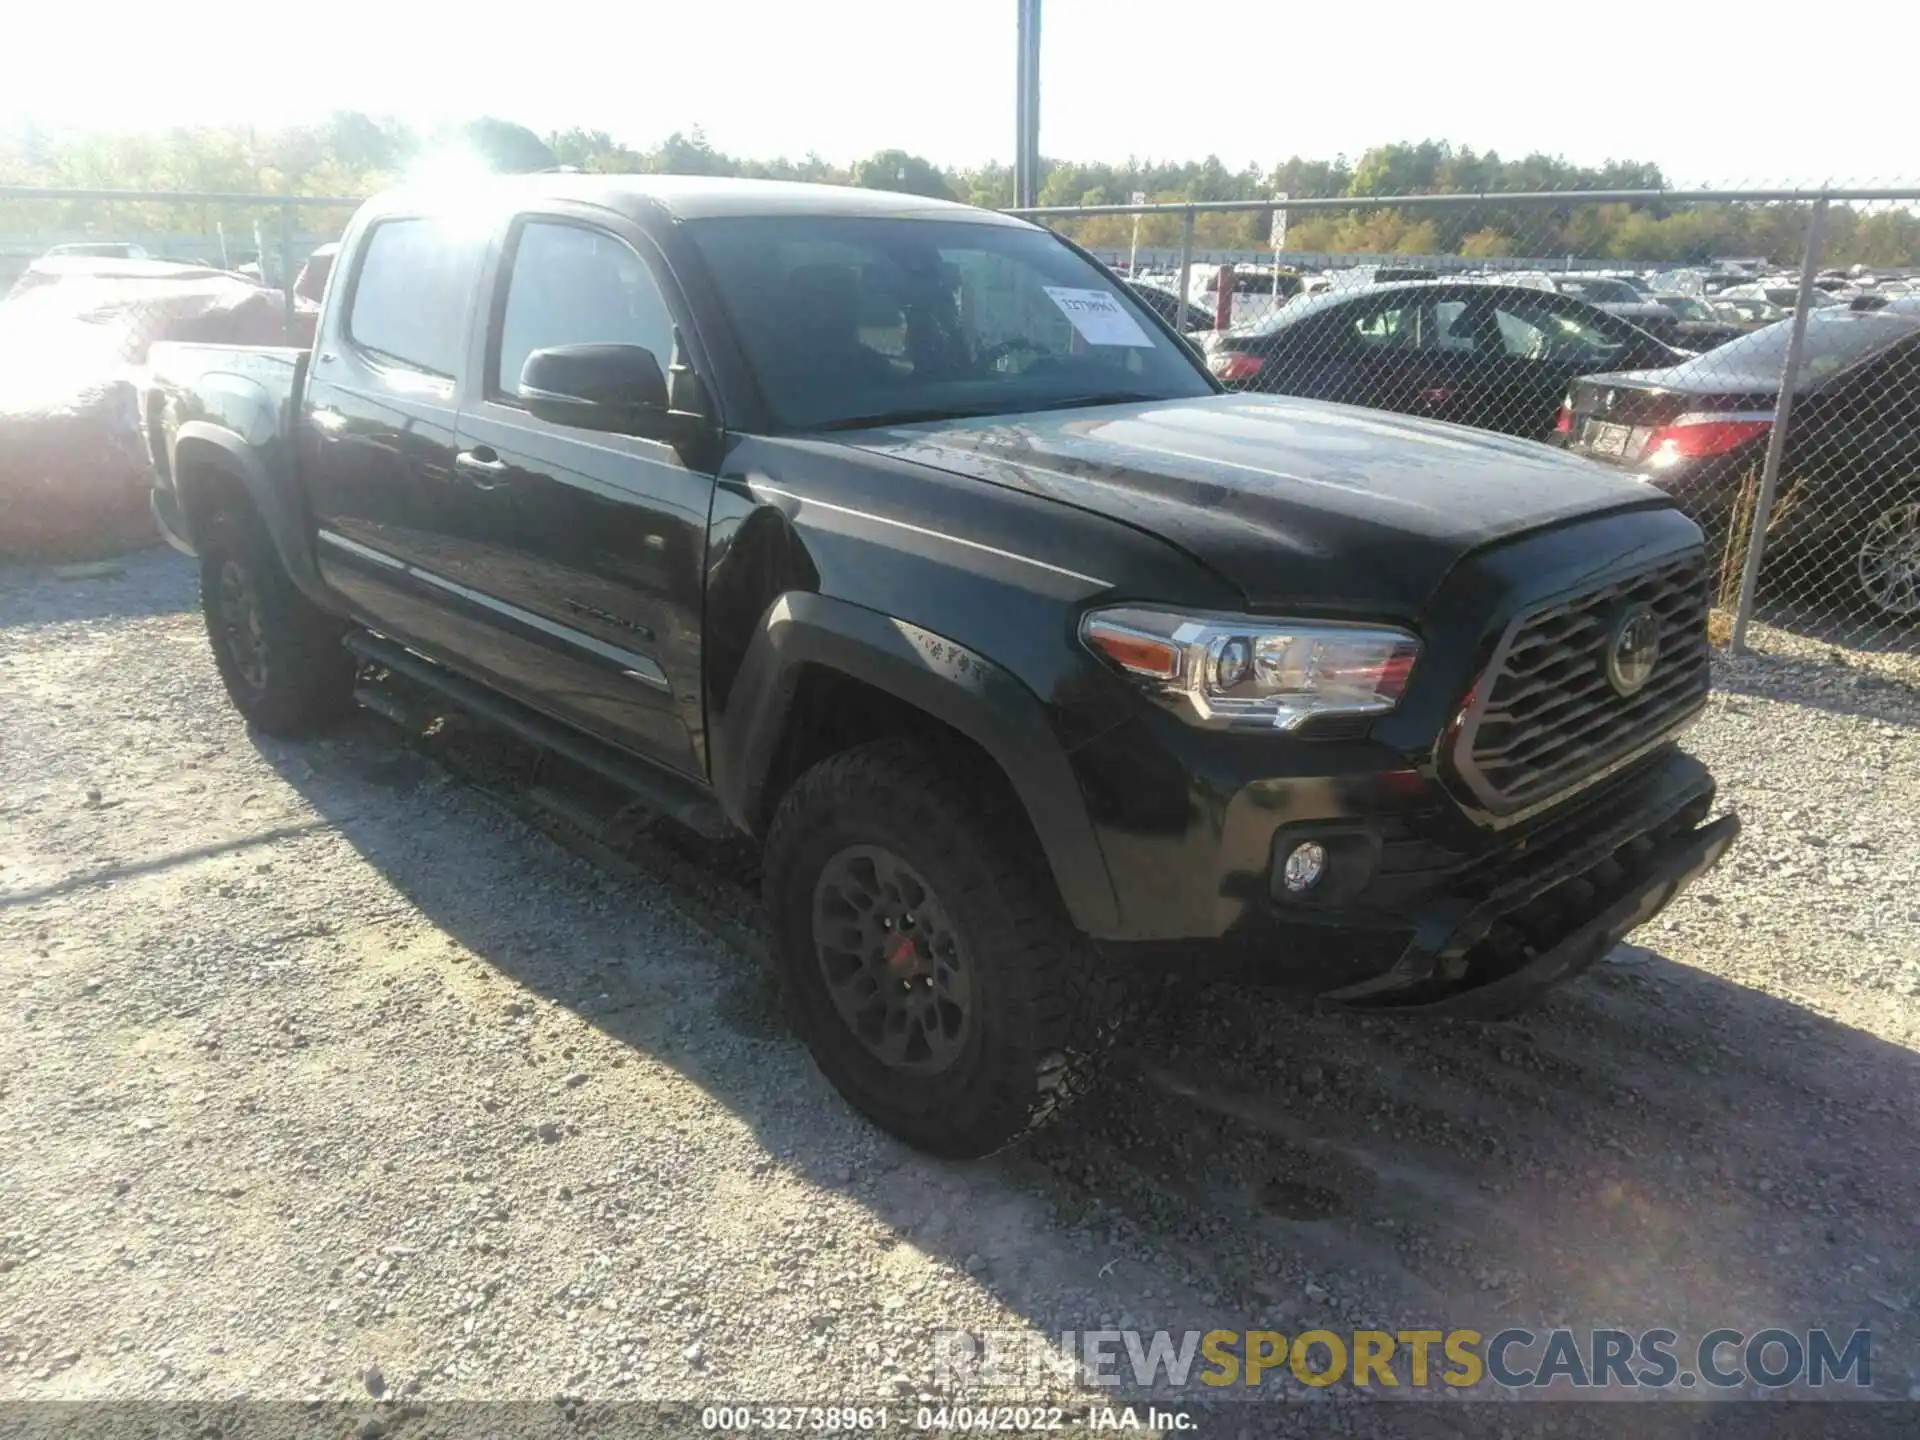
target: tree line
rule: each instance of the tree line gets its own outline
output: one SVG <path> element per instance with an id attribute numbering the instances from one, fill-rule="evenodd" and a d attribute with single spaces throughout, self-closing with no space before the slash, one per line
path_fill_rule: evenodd
<path id="1" fill-rule="evenodd" d="M 587 171 L 727 175 L 865 185 L 1003 208 L 1014 203 L 1014 174 L 1005 164 L 949 169 L 893 148 L 845 165 L 816 155 L 764 160 L 720 152 L 696 127 L 639 150 L 599 130 L 571 129 L 543 135 L 496 116 L 424 132 L 392 119 L 342 111 L 317 125 L 49 135 L 29 127 L 0 135 L 0 184 L 71 188 L 363 196 L 398 181 L 425 158 L 452 148 L 473 153 L 497 170 L 526 171 L 566 164 Z M 1488 202 L 1439 209 L 1335 208 L 1292 212 L 1286 241 L 1290 250 L 1377 254 L 1454 254 L 1472 257 L 1551 256 L 1698 264 L 1719 255 L 1762 256 L 1785 266 L 1798 260 L 1808 219 L 1806 205 L 1657 202 L 1525 209 Z M 1115 205 L 1140 192 L 1156 203 L 1266 200 L 1281 192 L 1302 200 L 1417 193 L 1663 189 L 1667 181 L 1657 165 L 1628 161 L 1583 167 L 1546 154 L 1513 159 L 1435 140 L 1376 147 L 1355 160 L 1290 158 L 1267 168 L 1230 169 L 1213 155 L 1199 161 L 1043 162 L 1042 205 Z M 33 202 L 0 200 L 0 234 L 87 230 L 210 234 L 218 221 L 231 233 L 255 222 L 276 223 L 273 211 L 188 203 Z M 1824 253 L 1828 265 L 1920 266 L 1920 217 L 1908 206 L 1832 207 Z M 1269 215 L 1259 212 L 1199 214 L 1194 239 L 1204 249 L 1260 249 L 1268 242 Z M 1122 248 L 1135 237 L 1132 219 L 1107 216 L 1061 221 L 1058 228 L 1089 247 Z M 1157 215 L 1139 222 L 1138 241 L 1151 247 L 1179 244 L 1180 220 Z M 301 221 L 307 231 L 337 228 L 346 217 L 322 211 Z"/>

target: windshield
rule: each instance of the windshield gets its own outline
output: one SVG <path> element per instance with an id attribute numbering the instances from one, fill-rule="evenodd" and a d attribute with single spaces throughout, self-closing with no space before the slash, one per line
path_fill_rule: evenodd
<path id="1" fill-rule="evenodd" d="M 791 429 L 839 428 L 1064 407 L 1076 403 L 1193 397 L 1215 390 L 1185 347 L 1164 334 L 1139 299 L 1043 230 L 973 221 L 825 216 L 714 218 L 689 222 L 686 229 L 712 271 L 718 293 L 778 424 Z"/>
<path id="2" fill-rule="evenodd" d="M 1878 312 L 1855 312 L 1843 310 L 1814 312 L 1808 318 L 1798 378 L 1799 384 L 1823 379 L 1900 340 L 1920 333 L 1920 325 L 1912 318 Z M 1782 321 L 1733 340 L 1690 363 L 1709 376 L 1716 372 L 1757 376 L 1778 376 L 1784 365 L 1792 328 L 1791 321 Z"/>

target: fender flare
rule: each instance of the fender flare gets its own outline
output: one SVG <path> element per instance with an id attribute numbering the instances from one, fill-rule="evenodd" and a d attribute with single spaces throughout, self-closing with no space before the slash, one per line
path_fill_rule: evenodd
<path id="1" fill-rule="evenodd" d="M 226 426 L 192 420 L 180 425 L 171 437 L 169 466 L 188 543 L 197 547 L 195 490 L 206 482 L 193 479 L 207 467 L 223 471 L 243 487 L 294 584 L 309 598 L 329 609 L 338 608 L 318 570 L 311 541 L 311 528 L 298 497 L 288 495 L 286 482 L 276 481 L 257 452 Z"/>
<path id="2" fill-rule="evenodd" d="M 761 834 L 764 796 L 803 670 L 816 665 L 871 685 L 957 730 L 978 745 L 1008 778 L 1042 846 L 1070 917 L 1082 932 L 1095 936 L 1116 934 L 1120 921 L 1118 901 L 1078 781 L 1039 700 L 1020 680 L 990 660 L 943 636 L 880 612 L 810 592 L 793 591 L 774 600 L 750 642 L 732 687 L 723 730 L 713 736 L 712 773 L 720 801 L 733 823 L 753 834 Z"/>

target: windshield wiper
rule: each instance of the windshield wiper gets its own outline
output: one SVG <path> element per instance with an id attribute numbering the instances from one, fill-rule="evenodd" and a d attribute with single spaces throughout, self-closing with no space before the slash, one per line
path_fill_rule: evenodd
<path id="1" fill-rule="evenodd" d="M 1150 402 L 1162 400 L 1168 397 L 1141 391 L 1118 390 L 1063 398 L 1025 407 L 1031 411 L 1055 410 L 1113 404 Z"/>
<path id="2" fill-rule="evenodd" d="M 1002 412 L 1000 407 L 981 408 L 977 407 L 931 407 L 920 409 L 905 409 L 839 418 L 806 427 L 808 432 L 828 432 L 975 418 Z"/>
<path id="3" fill-rule="evenodd" d="M 999 404 L 986 407 L 933 407 L 891 411 L 832 419 L 805 428 L 809 434 L 977 418 L 999 415 L 1015 416 L 1022 414 L 1099 405 L 1158 401 L 1167 397 L 1140 391 L 1112 391 L 1030 403 Z"/>

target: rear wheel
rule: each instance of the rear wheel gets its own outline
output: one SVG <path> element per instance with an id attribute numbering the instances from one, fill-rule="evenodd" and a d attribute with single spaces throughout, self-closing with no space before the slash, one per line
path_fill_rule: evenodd
<path id="1" fill-rule="evenodd" d="M 826 1076 L 852 1104 L 890 1133 L 923 1150 L 957 1159 L 988 1154 L 1055 1116 L 1089 1086 L 1118 1017 L 1119 979 L 1070 924 L 1051 881 L 1049 869 L 1004 783 L 971 757 L 939 754 L 892 739 L 863 746 L 825 760 L 800 778 L 779 809 L 766 846 L 765 883 L 777 960 L 796 1027 Z"/>
<path id="2" fill-rule="evenodd" d="M 300 735 L 321 728 L 351 708 L 355 664 L 340 644 L 345 624 L 313 604 L 293 585 L 269 537 L 252 515 L 226 514 L 215 518 L 200 543 L 202 609 L 217 668 L 231 700 L 249 722 L 274 735 Z"/>
<path id="3" fill-rule="evenodd" d="M 1920 498 L 1910 496 L 1888 501 L 1866 520 L 1854 545 L 1853 564 L 1855 578 L 1863 598 L 1881 615 L 1904 620 L 1920 615 Z"/>

